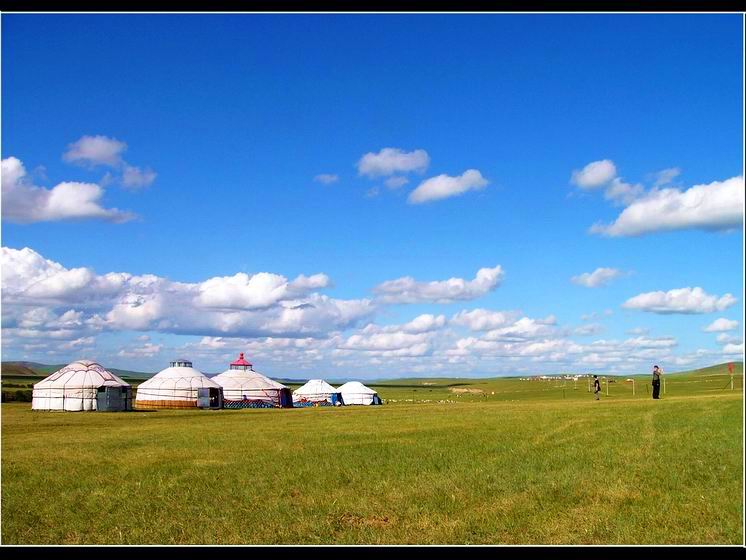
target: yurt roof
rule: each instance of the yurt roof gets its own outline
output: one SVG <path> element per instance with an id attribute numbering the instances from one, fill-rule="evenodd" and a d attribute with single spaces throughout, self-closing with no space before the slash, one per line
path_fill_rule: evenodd
<path id="1" fill-rule="evenodd" d="M 319 394 L 334 394 L 339 391 L 323 380 L 319 379 L 313 379 L 294 391 L 295 394 L 305 395 L 304 394 L 310 395 Z"/>
<path id="2" fill-rule="evenodd" d="M 210 379 L 224 388 L 259 389 L 285 389 L 287 387 L 269 378 L 258 372 L 251 370 L 229 369 L 224 372 L 216 376 Z"/>
<path id="3" fill-rule="evenodd" d="M 34 387 L 74 387 L 79 388 L 109 386 L 129 386 L 129 384 L 114 374 L 104 368 L 96 362 L 88 360 L 80 360 L 71 363 L 50 375 L 41 381 L 34 385 Z"/>
<path id="4" fill-rule="evenodd" d="M 220 386 L 198 370 L 192 367 L 168 367 L 141 384 L 137 388 L 160 386 L 165 383 L 174 382 L 181 380 L 190 380 L 190 386 L 198 385 L 202 387 L 211 387 L 216 388 Z M 181 361 L 189 361 L 187 360 L 178 360 Z"/>
<path id="5" fill-rule="evenodd" d="M 374 390 L 357 381 L 350 381 L 338 387 L 337 392 L 343 392 L 361 394 L 376 394 L 378 393 Z"/>

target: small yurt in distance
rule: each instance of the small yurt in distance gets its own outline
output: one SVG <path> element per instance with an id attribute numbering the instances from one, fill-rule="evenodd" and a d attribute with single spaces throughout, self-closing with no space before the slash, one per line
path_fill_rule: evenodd
<path id="1" fill-rule="evenodd" d="M 135 402 L 135 408 L 220 408 L 222 404 L 222 388 L 202 373 L 193 367 L 191 360 L 179 359 L 170 362 L 171 365 L 137 387 Z"/>
<path id="2" fill-rule="evenodd" d="M 123 411 L 132 409 L 131 386 L 114 374 L 106 370 L 98 363 L 88 360 L 78 360 L 55 372 L 33 386 L 32 397 L 32 410 L 96 411 Z"/>
<path id="3" fill-rule="evenodd" d="M 230 364 L 229 369 L 210 379 L 223 388 L 223 408 L 293 407 L 291 392 L 289 388 L 253 370 L 253 365 L 244 358 L 244 353 L 240 353 L 239 358 Z"/>
<path id="4" fill-rule="evenodd" d="M 336 389 L 341 395 L 345 405 L 380 405 L 382 402 L 376 391 L 357 381 L 349 381 Z"/>
<path id="5" fill-rule="evenodd" d="M 337 389 L 321 379 L 313 379 L 297 389 L 293 393 L 293 401 L 295 406 L 301 406 L 309 404 L 320 405 L 326 404 L 335 405 L 344 403 Z"/>

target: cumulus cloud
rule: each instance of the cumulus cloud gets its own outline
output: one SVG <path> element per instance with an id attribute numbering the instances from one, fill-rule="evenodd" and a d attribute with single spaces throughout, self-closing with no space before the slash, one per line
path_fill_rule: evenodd
<path id="1" fill-rule="evenodd" d="M 415 190 L 411 192 L 408 198 L 408 202 L 415 204 L 419 204 L 461 195 L 471 190 L 480 190 L 489 184 L 477 169 L 469 169 L 459 176 L 454 177 L 443 174 L 433 177 L 422 182 Z"/>
<path id="2" fill-rule="evenodd" d="M 508 326 L 490 330 L 485 333 L 482 339 L 489 341 L 518 341 L 527 339 L 544 338 L 550 338 L 558 336 L 562 333 L 555 327 L 556 321 L 552 315 L 544 319 L 534 319 L 527 317 L 523 317 Z"/>
<path id="3" fill-rule="evenodd" d="M 138 167 L 125 164 L 122 177 L 122 185 L 128 189 L 134 190 L 146 187 L 152 184 L 158 175 L 151 168 L 142 169 Z"/>
<path id="4" fill-rule="evenodd" d="M 709 295 L 700 287 L 686 287 L 672 290 L 666 292 L 660 291 L 643 293 L 627 300 L 621 307 L 629 309 L 634 309 L 661 314 L 688 314 L 709 313 L 717 311 L 722 311 L 736 303 L 737 299 L 728 293 L 722 296 Z"/>
<path id="5" fill-rule="evenodd" d="M 68 149 L 63 155 L 63 159 L 68 162 L 73 163 L 91 166 L 105 165 L 112 167 L 117 167 L 123 163 L 121 155 L 127 148 L 127 144 L 118 140 L 100 135 L 95 136 L 84 136 L 74 143 L 69 144 Z"/>
<path id="6" fill-rule="evenodd" d="M 605 185 L 615 177 L 617 171 L 613 161 L 607 159 L 591 162 L 581 170 L 574 170 L 571 177 L 571 182 L 583 189 L 594 189 Z"/>
<path id="7" fill-rule="evenodd" d="M 394 176 L 396 177 L 391 177 L 385 180 L 384 183 L 389 189 L 396 189 L 405 185 L 410 182 L 406 177 L 398 176 Z"/>
<path id="8" fill-rule="evenodd" d="M 642 196 L 645 191 L 643 185 L 626 183 L 621 178 L 614 178 L 608 185 L 604 193 L 605 198 L 614 202 L 615 203 L 627 206 L 631 204 Z"/>
<path id="9" fill-rule="evenodd" d="M 733 320 L 729 320 L 725 318 L 718 318 L 702 330 L 706 332 L 723 332 L 733 330 L 739 325 L 738 321 Z"/>
<path id="10" fill-rule="evenodd" d="M 95 219 L 121 223 L 134 219 L 135 215 L 115 208 L 107 209 L 99 205 L 104 192 L 100 186 L 92 183 L 62 182 L 51 189 L 35 186 L 28 180 L 26 171 L 21 161 L 14 157 L 2 160 L 2 216 L 9 221 L 19 223 L 29 223 L 55 221 Z"/>
<path id="11" fill-rule="evenodd" d="M 679 167 L 673 167 L 675 168 L 670 168 L 659 171 L 655 176 L 655 181 L 653 186 L 657 188 L 671 183 L 671 182 L 682 173 Z"/>
<path id="12" fill-rule="evenodd" d="M 374 312 L 376 306 L 369 300 L 337 300 L 317 293 L 312 290 L 328 286 L 330 281 L 325 274 L 302 275 L 291 281 L 279 275 L 263 272 L 252 275 L 240 273 L 230 277 L 213 277 L 197 283 L 182 283 L 151 275 L 138 276 L 125 273 L 110 273 L 99 275 L 87 268 L 68 269 L 58 263 L 48 260 L 29 248 L 18 250 L 3 247 L 1 252 L 3 269 L 2 284 L 4 323 L 18 323 L 18 316 L 11 313 L 12 309 L 26 306 L 75 307 L 76 312 L 86 312 L 76 317 L 68 315 L 67 320 L 77 319 L 90 328 L 101 330 L 135 330 L 206 336 L 324 336 L 335 329 L 351 327 Z"/>
<path id="13" fill-rule="evenodd" d="M 517 319 L 517 313 L 514 311 L 493 311 L 485 309 L 475 309 L 470 311 L 461 311 L 454 315 L 451 319 L 452 324 L 466 327 L 472 331 L 485 331 L 500 328 L 512 323 Z"/>
<path id="14" fill-rule="evenodd" d="M 371 152 L 367 153 L 359 160 L 357 165 L 359 175 L 365 175 L 369 177 L 386 176 L 398 173 L 404 173 L 413 172 L 423 173 L 428 167 L 430 162 L 430 158 L 426 151 L 422 149 L 417 149 L 411 152 L 405 152 L 398 148 L 383 148 L 380 152 L 376 153 Z"/>
<path id="15" fill-rule="evenodd" d="M 744 192 L 744 178 L 740 176 L 725 180 L 694 186 L 684 191 L 674 188 L 654 189 L 634 201 L 624 209 L 617 219 L 609 225 L 599 224 L 592 226 L 591 232 L 613 237 L 622 236 L 639 236 L 655 232 L 688 229 L 697 229 L 713 231 L 730 229 L 742 226 L 743 222 Z"/>
<path id="16" fill-rule="evenodd" d="M 734 344 L 730 343 L 731 344 L 726 344 L 723 348 L 723 354 L 730 355 L 744 355 L 744 344 L 742 343 L 738 344 Z"/>
<path id="17" fill-rule="evenodd" d="M 339 176 L 335 174 L 320 174 L 315 176 L 313 180 L 320 183 L 325 184 L 331 184 L 336 182 L 339 180 Z"/>
<path id="18" fill-rule="evenodd" d="M 383 282 L 374 288 L 378 300 L 383 303 L 450 303 L 461 300 L 470 300 L 478 298 L 495 289 L 503 279 L 504 273 L 500 265 L 493 268 L 483 268 L 478 271 L 474 279 L 469 281 L 461 278 L 452 278 L 442 281 L 420 282 L 409 276 Z"/>
<path id="19" fill-rule="evenodd" d="M 122 349 L 116 354 L 121 357 L 132 358 L 150 358 L 159 355 L 163 348 L 163 344 L 156 344 L 148 342 L 138 347 L 132 347 Z"/>
<path id="20" fill-rule="evenodd" d="M 590 288 L 594 288 L 608 284 L 612 280 L 622 275 L 623 274 L 621 270 L 613 268 L 598 268 L 591 273 L 584 273 L 580 275 L 571 277 L 571 281 L 576 284 Z"/>

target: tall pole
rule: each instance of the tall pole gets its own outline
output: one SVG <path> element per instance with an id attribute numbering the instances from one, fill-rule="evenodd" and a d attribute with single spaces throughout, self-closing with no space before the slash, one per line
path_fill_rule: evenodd
<path id="1" fill-rule="evenodd" d="M 608 397 L 609 393 L 609 382 L 608 378 L 605 378 L 606 382 L 606 394 Z"/>
<path id="2" fill-rule="evenodd" d="M 633 378 L 632 382 L 633 390 L 633 397 L 635 394 L 635 381 Z"/>
<path id="3" fill-rule="evenodd" d="M 666 381 L 664 377 L 663 382 L 663 393 L 666 394 Z"/>

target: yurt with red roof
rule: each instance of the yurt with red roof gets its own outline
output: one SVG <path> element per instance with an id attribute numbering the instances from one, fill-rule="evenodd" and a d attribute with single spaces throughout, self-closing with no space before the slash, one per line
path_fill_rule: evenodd
<path id="1" fill-rule="evenodd" d="M 239 358 L 231 363 L 228 370 L 212 378 L 212 380 L 223 388 L 223 408 L 252 408 L 293 407 L 291 392 L 289 388 L 254 370 L 252 364 L 244 358 L 244 353 L 240 353 Z"/>

